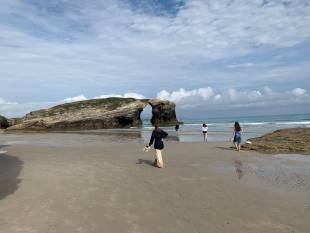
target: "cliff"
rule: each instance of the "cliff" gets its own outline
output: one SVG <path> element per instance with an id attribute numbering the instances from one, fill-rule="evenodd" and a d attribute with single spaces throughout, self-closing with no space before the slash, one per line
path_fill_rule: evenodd
<path id="1" fill-rule="evenodd" d="M 241 147 L 247 150 L 253 150 L 265 153 L 293 153 L 306 154 L 310 154 L 310 128 L 292 128 L 286 129 L 277 130 L 271 133 L 265 135 L 261 137 L 249 139 L 253 144 L 246 144 Z"/>
<path id="2" fill-rule="evenodd" d="M 152 106 L 153 117 L 152 118 L 152 122 L 157 122 L 163 124 L 173 124 L 177 123 L 175 109 L 175 104 L 169 101 L 151 100 L 146 99 L 140 100 L 132 98 L 107 98 L 105 99 L 95 99 L 63 104 L 50 108 L 31 112 L 27 114 L 22 118 L 14 119 L 10 120 L 10 126 L 7 130 L 11 131 L 14 130 L 77 130 L 115 128 L 123 128 L 137 126 L 141 126 L 142 122 L 139 116 L 148 103 Z"/>
<path id="3" fill-rule="evenodd" d="M 148 104 L 147 100 L 138 100 L 131 98 L 108 98 L 104 99 L 96 99 L 63 104 L 50 108 L 31 112 L 20 120 L 14 125 L 8 128 L 8 130 L 65 130 L 69 129 L 76 130 L 91 129 L 114 128 L 121 128 L 141 125 L 142 123 L 140 118 L 140 114 L 144 108 Z"/>

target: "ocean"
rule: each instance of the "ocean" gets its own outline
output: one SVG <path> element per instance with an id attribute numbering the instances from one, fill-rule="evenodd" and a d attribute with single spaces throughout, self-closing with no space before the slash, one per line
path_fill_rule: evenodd
<path id="1" fill-rule="evenodd" d="M 202 141 L 201 127 L 204 122 L 209 126 L 208 137 L 208 141 L 228 141 L 232 138 L 234 121 L 238 121 L 243 129 L 244 132 L 243 137 L 244 141 L 251 138 L 261 136 L 279 129 L 298 127 L 310 127 L 310 114 L 302 114 L 298 115 L 282 115 L 264 116 L 230 117 L 195 119 L 180 119 L 185 124 L 180 125 L 179 136 L 177 136 L 173 127 L 161 127 L 165 130 L 176 140 L 183 141 Z M 141 128 L 142 136 L 145 141 L 150 136 L 150 132 L 153 128 L 147 119 L 143 119 L 143 127 Z"/>
<path id="2" fill-rule="evenodd" d="M 168 127 L 162 127 L 163 130 L 167 131 L 169 135 L 167 139 L 169 141 L 192 142 L 203 142 L 203 137 L 201 131 L 202 124 L 205 123 L 209 126 L 208 135 L 208 141 L 230 141 L 233 135 L 233 126 L 235 121 L 239 122 L 244 131 L 242 139 L 243 142 L 251 138 L 261 136 L 279 129 L 298 127 L 310 127 L 310 114 L 304 114 L 302 115 L 290 115 L 268 116 L 233 117 L 196 119 L 178 119 L 184 123 L 180 127 L 178 136 L 176 133 L 174 126 Z M 143 126 L 124 129 L 105 129 L 95 130 L 69 131 L 53 132 L 58 134 L 59 140 L 50 141 L 43 137 L 42 138 L 38 135 L 32 135 L 32 138 L 28 133 L 26 138 L 21 134 L 2 134 L 0 139 L 5 141 L 4 144 L 30 144 L 35 142 L 37 144 L 60 146 L 63 144 L 63 140 L 65 137 L 67 145 L 69 143 L 76 147 L 77 141 L 81 145 L 95 143 L 99 141 L 106 141 L 118 143 L 136 142 L 137 143 L 146 143 L 149 141 L 153 128 L 149 119 L 143 119 Z M 68 134 L 71 134 L 71 142 L 68 138 Z"/>

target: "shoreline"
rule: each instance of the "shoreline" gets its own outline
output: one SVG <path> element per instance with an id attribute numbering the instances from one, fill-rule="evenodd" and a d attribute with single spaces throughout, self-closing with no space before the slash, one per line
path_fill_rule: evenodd
<path id="1" fill-rule="evenodd" d="M 19 138 L 24 141 L 28 141 L 28 143 L 35 142 L 35 140 L 44 141 L 48 144 L 49 142 L 49 137 L 53 142 L 54 134 L 64 139 L 69 136 L 78 141 L 83 141 L 86 137 L 87 141 L 91 143 L 96 141 L 107 141 L 111 143 L 148 143 L 152 131 L 151 129 L 135 128 L 133 129 L 112 129 L 92 130 L 74 131 L 70 130 L 62 131 L 10 131 L 0 130 L 0 135 L 3 140 L 14 140 Z M 244 133 L 242 137 L 242 150 L 255 151 L 267 154 L 295 154 L 310 155 L 310 128 L 300 128 L 288 128 L 278 130 L 254 137 L 248 133 Z M 179 135 L 172 129 L 164 129 L 169 134 L 165 141 L 182 143 L 187 142 L 202 142 L 203 138 L 201 132 L 179 132 Z M 231 140 L 232 132 L 214 132 L 212 131 L 208 133 L 208 143 L 213 142 L 228 142 L 233 146 Z M 70 142 L 74 144 L 74 139 Z M 87 145 L 83 142 L 82 142 L 83 146 Z M 247 143 L 248 140 L 251 144 Z"/>

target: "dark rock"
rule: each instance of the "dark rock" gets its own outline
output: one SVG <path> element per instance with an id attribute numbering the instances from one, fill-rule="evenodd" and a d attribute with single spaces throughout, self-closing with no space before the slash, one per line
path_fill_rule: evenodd
<path id="1" fill-rule="evenodd" d="M 175 125 L 181 123 L 177 120 L 176 116 L 175 105 L 173 102 L 165 100 L 151 99 L 153 100 L 149 100 L 149 104 L 151 105 L 152 109 L 152 117 L 151 122 L 154 126 L 154 124 L 167 125 Z"/>
<path id="2" fill-rule="evenodd" d="M 1 129 L 5 129 L 9 127 L 9 125 L 8 121 L 5 117 L 0 115 L 0 127 Z"/>

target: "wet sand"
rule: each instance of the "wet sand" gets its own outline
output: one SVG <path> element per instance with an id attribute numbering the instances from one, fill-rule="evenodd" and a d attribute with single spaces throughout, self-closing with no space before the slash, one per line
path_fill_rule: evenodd
<path id="1" fill-rule="evenodd" d="M 307 233 L 310 229 L 310 157 L 295 155 L 278 155 L 274 156 L 245 151 L 237 152 L 230 149 L 231 143 L 215 142 L 208 143 L 176 142 L 167 142 L 164 157 L 166 168 L 158 169 L 152 166 L 152 152 L 142 153 L 143 142 L 114 143 L 105 141 L 99 136 L 49 134 L 43 135 L 21 135 L 2 136 L 1 149 L 9 152 L 0 155 L 0 233 L 31 232 L 66 233 L 77 232 L 94 233 L 111 232 L 115 233 L 130 232 L 166 232 L 180 232 L 267 233 L 285 232 L 290 233 Z"/>

